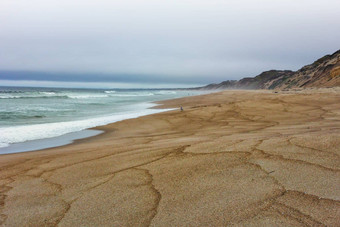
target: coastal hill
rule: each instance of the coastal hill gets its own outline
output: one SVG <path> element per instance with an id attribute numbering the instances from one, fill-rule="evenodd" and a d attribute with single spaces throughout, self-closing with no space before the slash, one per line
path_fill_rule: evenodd
<path id="1" fill-rule="evenodd" d="M 319 87 L 333 87 L 340 86 L 340 49 L 331 55 L 327 55 L 310 64 L 303 67 L 297 71 L 283 70 L 274 70 L 266 71 L 254 77 L 244 78 L 238 81 L 234 80 L 230 80 L 217 84 L 210 84 L 199 89 L 209 90 L 212 89 L 285 89 L 296 88 Z"/>

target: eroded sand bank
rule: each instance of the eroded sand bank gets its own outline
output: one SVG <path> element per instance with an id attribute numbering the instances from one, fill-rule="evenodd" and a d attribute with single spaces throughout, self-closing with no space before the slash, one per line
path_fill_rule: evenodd
<path id="1" fill-rule="evenodd" d="M 164 107 L 185 107 L 183 112 L 177 110 L 124 121 L 97 128 L 107 133 L 66 146 L 40 151 L 0 156 L 0 223 L 5 226 L 194 226 L 220 226 L 225 225 L 248 226 L 337 226 L 340 222 L 340 89 L 321 89 L 294 92 L 250 91 L 226 91 L 208 95 L 165 101 Z"/>

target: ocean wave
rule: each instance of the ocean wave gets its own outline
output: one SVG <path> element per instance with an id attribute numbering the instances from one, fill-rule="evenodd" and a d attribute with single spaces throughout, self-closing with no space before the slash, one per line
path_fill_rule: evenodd
<path id="1" fill-rule="evenodd" d="M 17 105 L 17 106 L 10 108 L 4 109 L 0 109 L 0 114 L 13 114 L 18 113 L 35 112 L 66 112 L 75 111 L 74 109 L 68 108 L 56 108 L 46 107 L 31 105 Z"/>
<path id="2" fill-rule="evenodd" d="M 66 95 L 56 95 L 52 96 L 40 95 L 25 95 L 21 96 L 13 95 L 15 96 L 11 95 L 0 95 L 0 99 L 24 99 L 41 98 L 68 98 L 68 96 Z"/>
<path id="3" fill-rule="evenodd" d="M 68 133 L 80 131 L 86 129 L 119 121 L 127 119 L 135 118 L 146 115 L 150 114 L 157 113 L 169 110 L 170 109 L 146 109 L 153 106 L 155 104 L 145 103 L 137 109 L 133 111 L 118 114 L 110 116 L 101 117 L 89 119 L 64 122 L 48 123 L 29 125 L 6 127 L 0 128 L 0 147 L 5 147 L 10 145 L 8 144 L 23 142 L 33 140 L 49 138 L 60 136 Z"/>
<path id="4" fill-rule="evenodd" d="M 49 95 L 55 95 L 57 93 L 53 92 L 39 92 L 40 94 Z"/>
<path id="5" fill-rule="evenodd" d="M 155 94 L 151 93 L 140 93 L 136 94 L 138 93 L 134 94 L 122 94 L 114 93 L 116 94 L 112 94 L 109 96 L 118 97 L 133 97 L 148 96 L 152 96 Z"/>
<path id="6" fill-rule="evenodd" d="M 162 90 L 163 91 L 158 91 L 157 94 L 164 95 L 172 94 L 176 94 L 178 92 L 174 91 L 170 91 Z"/>
<path id="7" fill-rule="evenodd" d="M 0 120 L 9 120 L 26 119 L 34 119 L 47 117 L 45 115 L 38 112 L 27 113 L 19 111 L 16 112 L 12 111 L 7 111 L 3 112 L 0 112 Z"/>
<path id="8" fill-rule="evenodd" d="M 90 94 L 92 95 L 67 95 L 68 98 L 75 99 L 83 99 L 98 98 L 106 98 L 110 96 L 108 95 L 104 95 L 100 94 L 96 95 Z"/>
<path id="9" fill-rule="evenodd" d="M 11 91 L 7 90 L 0 90 L 0 94 L 5 93 L 5 94 L 8 93 L 26 93 L 26 91 L 14 90 L 9 90 Z"/>
<path id="10" fill-rule="evenodd" d="M 26 120 L 33 119 L 44 118 L 47 116 L 43 115 L 30 115 L 16 114 L 8 115 L 0 114 L 0 120 L 9 120 L 26 119 Z"/>
<path id="11" fill-rule="evenodd" d="M 109 95 L 95 94 L 82 95 L 74 94 L 51 94 L 49 95 L 0 95 L 0 99 L 36 99 L 40 98 L 43 99 L 48 98 L 63 99 L 67 98 L 74 99 L 81 99 L 100 98 L 105 98 L 109 97 Z"/>
<path id="12" fill-rule="evenodd" d="M 45 91 L 25 93 L 19 93 L 14 92 L 0 93 L 0 99 L 23 99 L 46 98 L 51 98 L 62 99 L 66 98 L 75 99 L 94 99 L 98 98 L 117 97 L 144 97 L 158 95 L 171 95 L 176 94 L 176 91 L 169 91 L 163 90 L 165 91 L 145 92 L 117 92 L 112 90 L 108 90 L 103 92 L 106 94 L 100 93 L 83 93 L 85 94 L 79 93 L 59 92 Z"/>

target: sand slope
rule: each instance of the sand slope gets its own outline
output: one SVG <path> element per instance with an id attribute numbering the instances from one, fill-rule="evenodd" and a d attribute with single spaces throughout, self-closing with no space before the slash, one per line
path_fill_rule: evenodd
<path id="1" fill-rule="evenodd" d="M 4 226 L 220 226 L 228 225 L 243 226 L 339 226 L 340 220 L 340 89 L 312 89 L 294 92 L 276 93 L 269 91 L 227 91 L 208 95 L 165 101 L 164 107 L 184 106 L 184 111 L 173 111 L 120 122 L 99 128 L 106 131 L 104 134 L 63 147 L 34 152 L 0 156 L 0 223 Z"/>

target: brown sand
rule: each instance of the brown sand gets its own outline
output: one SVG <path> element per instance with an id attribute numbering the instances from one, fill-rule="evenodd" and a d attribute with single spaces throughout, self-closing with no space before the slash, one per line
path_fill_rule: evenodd
<path id="1" fill-rule="evenodd" d="M 198 226 L 221 226 L 225 225 L 248 226 L 340 226 L 340 89 L 307 90 L 275 93 L 271 91 L 227 91 L 208 95 L 165 101 L 164 107 L 185 107 L 183 112 L 177 110 L 124 121 L 101 127 L 107 133 L 94 137 L 78 141 L 71 145 L 40 151 L 0 156 L 0 223 L 4 226 Z"/>

